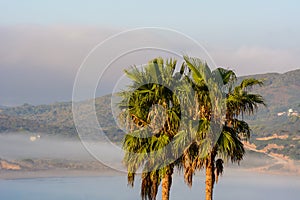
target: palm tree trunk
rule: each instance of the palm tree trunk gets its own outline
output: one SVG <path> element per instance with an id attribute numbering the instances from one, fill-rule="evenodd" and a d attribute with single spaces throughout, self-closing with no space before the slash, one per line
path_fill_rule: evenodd
<path id="1" fill-rule="evenodd" d="M 213 198 L 213 194 L 214 178 L 214 156 L 211 155 L 207 158 L 206 169 L 206 200 L 212 200 Z"/>
<path id="2" fill-rule="evenodd" d="M 164 175 L 164 176 L 162 180 L 162 200 L 169 200 L 170 193 L 170 189 L 172 184 L 172 173 L 168 172 Z"/>

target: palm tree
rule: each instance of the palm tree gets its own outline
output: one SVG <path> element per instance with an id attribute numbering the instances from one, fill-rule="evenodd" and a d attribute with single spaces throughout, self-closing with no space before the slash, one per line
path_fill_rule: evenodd
<path id="1" fill-rule="evenodd" d="M 162 200 L 169 199 L 170 188 L 172 183 L 172 176 L 175 166 L 184 170 L 184 177 L 187 184 L 191 186 L 195 171 L 205 168 L 206 172 L 206 200 L 212 200 L 214 183 L 218 182 L 219 175 L 223 173 L 223 162 L 229 160 L 239 163 L 243 158 L 245 151 L 242 141 L 250 138 L 250 128 L 243 118 L 244 114 L 253 114 L 257 109 L 259 104 L 264 104 L 263 98 L 258 94 L 253 94 L 249 92 L 253 86 L 262 85 L 262 82 L 254 79 L 245 79 L 238 85 L 234 71 L 219 68 L 211 72 L 207 64 L 198 59 L 185 56 L 185 62 L 181 67 L 180 72 L 175 73 L 176 61 L 168 60 L 164 66 L 164 61 L 160 58 L 153 61 L 141 70 L 133 67 L 131 71 L 126 71 L 127 76 L 132 80 L 131 90 L 121 93 L 122 100 L 120 104 L 122 111 L 120 116 L 127 128 L 128 132 L 124 138 L 123 147 L 126 151 L 124 158 L 124 163 L 128 170 L 128 183 L 133 186 L 135 174 L 139 168 L 143 167 L 141 190 L 142 199 L 156 199 L 158 187 L 162 182 Z M 165 148 L 169 143 L 174 143 L 175 149 Z M 163 108 L 163 112 L 157 107 L 152 107 L 156 104 Z M 164 121 L 163 125 L 157 126 L 159 121 Z M 178 86 L 175 91 L 168 88 L 174 88 L 174 85 Z M 186 109 L 181 109 L 183 103 Z M 182 101 L 177 101 L 180 96 Z M 166 112 L 166 117 L 161 113 Z"/>
<path id="2" fill-rule="evenodd" d="M 168 200 L 169 198 L 172 181 L 172 176 L 175 164 L 172 160 L 172 156 L 169 148 L 165 148 L 170 142 L 176 134 L 179 127 L 181 114 L 180 105 L 178 99 L 175 94 L 171 89 L 177 84 L 183 72 L 175 74 L 176 61 L 171 59 L 165 62 L 161 57 L 149 62 L 148 65 L 141 69 L 134 67 L 129 71 L 125 71 L 128 77 L 132 80 L 132 84 L 129 86 L 129 90 L 123 91 L 120 95 L 122 99 L 118 107 L 122 110 L 120 115 L 120 119 L 126 127 L 128 133 L 124 136 L 123 148 L 126 152 L 123 161 L 128 171 L 128 184 L 133 186 L 135 174 L 139 168 L 143 167 L 141 189 L 141 195 L 142 199 L 148 199 L 152 200 L 156 198 L 158 187 L 162 181 L 162 200 Z"/>
<path id="3" fill-rule="evenodd" d="M 223 173 L 223 162 L 229 160 L 239 163 L 243 158 L 245 151 L 242 141 L 250 138 L 250 128 L 243 118 L 244 114 L 253 114 L 257 109 L 259 104 L 265 105 L 262 96 L 258 94 L 254 94 L 250 93 L 250 89 L 254 86 L 259 85 L 263 85 L 261 81 L 254 79 L 245 79 L 240 84 L 236 84 L 236 76 L 233 71 L 219 68 L 211 72 L 206 63 L 204 63 L 199 59 L 185 56 L 184 58 L 190 73 L 186 75 L 191 81 L 195 94 L 196 99 L 193 108 L 193 114 L 198 115 L 193 118 L 192 126 L 187 126 L 185 131 L 175 136 L 176 143 L 181 149 L 185 147 L 181 157 L 184 170 L 184 177 L 187 184 L 192 187 L 192 181 L 195 171 L 205 168 L 206 172 L 206 200 L 212 200 L 213 196 L 213 189 L 214 185 L 218 180 L 219 175 Z M 222 112 L 222 108 L 225 104 L 225 112 Z M 215 119 L 217 122 L 219 118 L 219 123 L 215 123 Z M 219 125 L 223 125 L 218 130 Z M 213 132 L 219 130 L 220 133 Z"/>

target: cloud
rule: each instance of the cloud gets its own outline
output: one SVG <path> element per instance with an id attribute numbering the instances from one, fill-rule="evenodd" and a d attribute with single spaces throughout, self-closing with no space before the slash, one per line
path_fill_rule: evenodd
<path id="1" fill-rule="evenodd" d="M 35 104 L 46 103 L 50 103 L 56 101 L 67 101 L 71 100 L 72 90 L 74 79 L 77 71 L 84 58 L 95 45 L 117 31 L 109 28 L 101 28 L 90 26 L 53 26 L 23 25 L 21 26 L 4 26 L 0 27 L 0 87 L 1 95 L 0 104 L 10 105 L 21 104 L 26 102 Z"/>
<path id="2" fill-rule="evenodd" d="M 241 75 L 250 74 L 264 73 L 271 72 L 286 72 L 286 71 L 299 68 L 300 60 L 297 55 L 297 51 L 289 49 L 282 49 L 272 48 L 261 46 L 242 46 L 235 49 L 230 48 L 226 49 L 222 48 L 215 49 L 211 49 L 211 54 L 216 61 L 218 65 L 224 66 L 235 69 L 237 73 Z"/>
<path id="3" fill-rule="evenodd" d="M 1 65 L 6 65 L 18 67 L 31 66 L 58 68 L 63 66 L 66 70 L 74 67 L 74 66 L 78 67 L 86 55 L 93 46 L 106 38 L 115 31 L 107 29 L 102 29 L 95 27 L 90 27 L 86 26 L 82 27 L 78 26 L 46 26 L 28 25 L 26 26 L 20 26 L 0 27 L 0 32 L 1 52 L 0 57 L 1 61 Z"/>
<path id="4" fill-rule="evenodd" d="M 73 83 L 77 72 L 81 64 L 92 48 L 112 35 L 120 32 L 121 29 L 83 25 L 16 25 L 14 26 L 0 26 L 0 89 L 1 93 L 0 104 L 10 105 L 26 103 L 25 102 L 34 104 L 51 103 L 57 101 L 70 101 L 72 96 Z M 256 45 L 230 45 L 231 41 L 227 41 L 226 46 L 222 43 L 207 44 L 206 48 L 218 66 L 222 66 L 235 69 L 236 73 L 240 75 L 270 72 L 284 72 L 299 67 L 300 59 L 297 55 L 299 55 L 299 50 L 284 48 L 271 48 L 270 46 Z M 105 67 L 101 62 L 101 58 L 114 58 L 116 50 L 119 51 L 137 40 L 149 45 L 148 41 L 153 41 L 150 46 L 162 45 L 167 47 L 171 50 L 200 57 L 204 59 L 205 55 L 199 54 L 197 45 L 192 45 L 179 36 L 170 34 L 166 32 L 146 32 L 141 34 L 128 36 L 126 39 L 116 39 L 114 45 L 107 46 L 107 50 L 95 56 L 95 67 Z M 118 79 L 122 74 L 124 68 L 134 64 L 138 65 L 146 62 L 154 57 L 159 56 L 172 57 L 172 55 L 162 52 L 148 50 L 146 51 L 137 51 L 123 57 L 111 64 L 111 69 L 107 70 L 105 78 L 102 81 L 102 88 L 98 86 L 97 96 L 109 93 Z M 90 75 L 85 78 L 90 80 Z"/>

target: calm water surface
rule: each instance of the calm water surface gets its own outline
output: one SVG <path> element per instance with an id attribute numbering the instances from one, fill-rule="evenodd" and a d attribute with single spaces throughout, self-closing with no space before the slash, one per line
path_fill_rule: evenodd
<path id="1" fill-rule="evenodd" d="M 139 194 L 139 180 L 137 180 L 136 185 L 133 189 L 126 186 L 126 176 L 104 176 L 100 177 L 54 178 L 19 179 L 13 180 L 0 180 L 0 199 L 3 200 L 84 200 L 92 200 L 96 199 L 107 200 L 129 200 L 140 199 Z M 231 200 L 235 199 L 252 200 L 264 200 L 268 199 L 277 200 L 295 200 L 300 198 L 300 177 L 256 174 L 252 173 L 238 174 L 232 172 L 221 178 L 220 182 L 215 187 L 214 200 Z M 175 176 L 171 192 L 171 200 L 180 200 L 184 199 L 189 200 L 204 199 L 204 180 L 203 176 L 197 176 L 194 182 L 192 189 L 188 188 L 184 183 L 181 177 Z"/>

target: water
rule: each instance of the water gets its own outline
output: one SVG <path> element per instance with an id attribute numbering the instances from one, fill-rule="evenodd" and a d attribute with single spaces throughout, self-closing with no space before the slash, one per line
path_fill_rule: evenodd
<path id="1" fill-rule="evenodd" d="M 55 178 L 20 179 L 12 180 L 0 180 L 0 199 L 3 200 L 88 200 L 131 200 L 140 199 L 139 192 L 139 184 L 138 179 L 134 188 L 127 187 L 126 176 L 103 176 L 99 177 Z M 277 200 L 294 200 L 299 199 L 300 193 L 300 177 L 256 174 L 252 173 L 241 173 L 229 172 L 221 178 L 220 182 L 215 187 L 214 200 L 232 200 L 236 199 L 251 200 L 264 200 L 268 199 Z M 184 183 L 181 177 L 175 176 L 173 182 L 171 193 L 171 200 L 180 200 L 184 199 L 195 200 L 204 199 L 204 176 L 196 176 L 192 189 L 188 188 Z M 160 199 L 160 190 L 157 198 Z"/>

